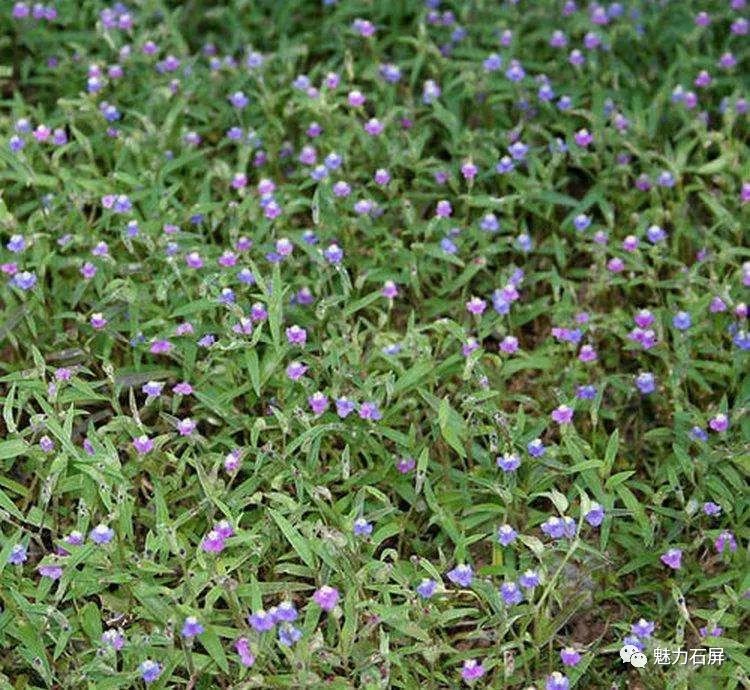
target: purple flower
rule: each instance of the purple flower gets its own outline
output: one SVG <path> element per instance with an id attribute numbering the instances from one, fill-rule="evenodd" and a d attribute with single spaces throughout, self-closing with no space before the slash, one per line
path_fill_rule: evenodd
<path id="1" fill-rule="evenodd" d="M 448 579 L 455 584 L 464 587 L 469 587 L 473 580 L 473 570 L 470 565 L 460 564 L 447 573 Z"/>
<path id="2" fill-rule="evenodd" d="M 518 351 L 519 347 L 518 339 L 514 336 L 508 334 L 501 342 L 499 346 L 499 350 L 507 354 L 514 354 Z"/>
<path id="3" fill-rule="evenodd" d="M 398 66 L 390 63 L 380 64 L 378 71 L 381 77 L 387 82 L 393 84 L 398 82 L 401 77 L 401 71 Z"/>
<path id="4" fill-rule="evenodd" d="M 186 638 L 192 638 L 202 634 L 205 630 L 204 626 L 198 621 L 197 617 L 190 616 L 185 619 L 182 629 L 181 635 Z"/>
<path id="5" fill-rule="evenodd" d="M 536 438 L 530 442 L 527 446 L 527 451 L 532 457 L 537 458 L 541 457 L 546 453 L 546 448 L 540 438 Z"/>
<path id="6" fill-rule="evenodd" d="M 355 536 L 363 537 L 367 537 L 371 535 L 373 530 L 373 525 L 364 518 L 360 517 L 354 521 L 353 526 L 353 532 Z"/>
<path id="7" fill-rule="evenodd" d="M 655 225 L 651 225 L 646 232 L 647 238 L 653 245 L 664 240 L 667 238 L 667 234 L 665 230 L 659 226 Z"/>
<path id="8" fill-rule="evenodd" d="M 576 522 L 570 517 L 564 517 L 550 516 L 541 526 L 542 532 L 555 539 L 567 538 L 571 538 L 575 537 L 576 531 Z"/>
<path id="9" fill-rule="evenodd" d="M 22 235 L 16 234 L 12 235 L 6 245 L 6 248 L 10 251 L 14 253 L 19 253 L 25 250 L 27 246 L 25 239 Z"/>
<path id="10" fill-rule="evenodd" d="M 360 36 L 365 37 L 372 37 L 375 33 L 376 30 L 374 25 L 368 20 L 364 20 L 357 17 L 352 23 L 352 27 Z"/>
<path id="11" fill-rule="evenodd" d="M 568 678 L 559 672 L 554 672 L 546 678 L 545 690 L 569 690 L 570 687 Z"/>
<path id="12" fill-rule="evenodd" d="M 564 404 L 557 407 L 551 414 L 551 419 L 561 425 L 566 425 L 571 423 L 574 414 L 573 409 Z"/>
<path id="13" fill-rule="evenodd" d="M 212 530 L 202 539 L 201 546 L 202 550 L 208 553 L 220 553 L 225 547 L 225 540 L 216 530 Z"/>
<path id="14" fill-rule="evenodd" d="M 496 163 L 495 169 L 498 174 L 506 174 L 513 171 L 515 168 L 515 164 L 510 156 L 503 156 L 497 164 Z"/>
<path id="15" fill-rule="evenodd" d="M 27 550 L 25 546 L 21 544 L 15 544 L 11 549 L 7 561 L 8 563 L 14 565 L 22 565 L 27 559 Z"/>
<path id="16" fill-rule="evenodd" d="M 340 596 L 338 589 L 325 585 L 315 591 L 313 595 L 313 599 L 324 611 L 331 611 L 338 603 Z"/>
<path id="17" fill-rule="evenodd" d="M 672 325 L 677 329 L 681 331 L 686 331 L 692 325 L 692 321 L 689 314 L 685 311 L 678 311 L 674 316 L 672 320 Z"/>
<path id="18" fill-rule="evenodd" d="M 157 397 L 161 394 L 164 384 L 165 383 L 160 382 L 150 381 L 143 385 L 141 391 L 150 397 Z"/>
<path id="19" fill-rule="evenodd" d="M 518 161 L 525 160 L 529 147 L 521 141 L 517 141 L 507 148 L 513 160 Z"/>
<path id="20" fill-rule="evenodd" d="M 708 626 L 700 627 L 699 632 L 700 636 L 704 638 L 707 637 L 718 637 L 723 636 L 724 629 L 713 624 L 710 629 Z"/>
<path id="21" fill-rule="evenodd" d="M 172 349 L 172 344 L 167 340 L 159 339 L 155 339 L 152 343 L 150 347 L 150 352 L 153 354 L 168 354 Z"/>
<path id="22" fill-rule="evenodd" d="M 109 629 L 102 634 L 100 639 L 102 644 L 116 651 L 120 651 L 125 645 L 125 635 L 121 629 Z"/>
<path id="23" fill-rule="evenodd" d="M 464 681 L 470 683 L 479 678 L 485 675 L 486 671 L 481 662 L 475 659 L 470 659 L 465 661 L 464 661 L 461 672 L 461 675 Z"/>
<path id="24" fill-rule="evenodd" d="M 194 432 L 197 427 L 197 423 L 189 417 L 178 422 L 176 427 L 178 431 L 181 436 L 190 436 Z"/>
<path id="25" fill-rule="evenodd" d="M 304 375 L 308 368 L 305 364 L 298 362 L 291 362 L 286 369 L 286 374 L 289 379 L 293 381 L 297 381 Z"/>
<path id="26" fill-rule="evenodd" d="M 255 662 L 255 658 L 250 649 L 249 641 L 246 637 L 241 637 L 236 641 L 234 645 L 240 659 L 240 663 L 244 666 L 249 668 L 253 666 Z"/>
<path id="27" fill-rule="evenodd" d="M 172 390 L 175 394 L 184 395 L 190 395 L 193 393 L 193 389 L 191 385 L 187 382 L 183 381 L 175 385 Z"/>
<path id="28" fill-rule="evenodd" d="M 645 646 L 641 639 L 634 635 L 629 635 L 624 638 L 622 642 L 623 646 L 632 646 L 642 652 L 645 648 Z"/>
<path id="29" fill-rule="evenodd" d="M 352 401 L 345 397 L 339 397 L 335 402 L 336 406 L 337 414 L 340 418 L 344 419 L 355 410 L 356 404 Z"/>
<path id="30" fill-rule="evenodd" d="M 732 532 L 725 530 L 719 534 L 714 543 L 717 553 L 723 553 L 728 546 L 730 552 L 735 552 L 737 549 L 737 545 L 736 540 Z"/>
<path id="31" fill-rule="evenodd" d="M 90 318 L 90 324 L 93 329 L 98 330 L 102 330 L 106 326 L 108 322 L 106 318 L 100 313 L 93 313 Z"/>
<path id="32" fill-rule="evenodd" d="M 16 287 L 25 291 L 32 289 L 37 281 L 37 277 L 33 272 L 23 271 L 15 275 L 11 281 L 11 284 Z"/>
<path id="33" fill-rule="evenodd" d="M 703 511 L 705 515 L 710 516 L 714 516 L 719 515 L 722 511 L 721 507 L 715 503 L 709 501 L 709 502 L 704 503 L 703 507 Z"/>
<path id="34" fill-rule="evenodd" d="M 504 602 L 508 606 L 518 605 L 523 599 L 523 594 L 518 586 L 513 582 L 504 582 L 500 588 L 500 594 Z"/>
<path id="35" fill-rule="evenodd" d="M 581 654 L 574 649 L 575 648 L 567 647 L 561 650 L 560 655 L 563 665 L 572 667 L 577 665 L 581 659 Z"/>
<path id="36" fill-rule="evenodd" d="M 364 402 L 360 406 L 359 413 L 360 419 L 368 419 L 374 421 L 378 421 L 383 417 L 375 402 Z"/>
<path id="37" fill-rule="evenodd" d="M 302 638 L 302 631 L 297 627 L 287 624 L 280 626 L 278 632 L 278 637 L 280 644 L 290 647 L 297 643 Z"/>
<path id="38" fill-rule="evenodd" d="M 377 136 L 381 134 L 384 130 L 384 126 L 377 118 L 373 118 L 364 123 L 364 131 L 368 134 L 372 136 Z"/>
<path id="39" fill-rule="evenodd" d="M 705 430 L 698 426 L 693 426 L 690 432 L 691 437 L 697 440 L 705 442 L 708 441 L 708 435 Z"/>
<path id="40" fill-rule="evenodd" d="M 593 137 L 588 130 L 584 128 L 578 131 L 574 136 L 574 140 L 577 145 L 584 148 L 589 146 L 593 141 Z"/>
<path id="41" fill-rule="evenodd" d="M 220 521 L 213 526 L 213 530 L 223 539 L 227 539 L 234 535 L 234 529 L 229 521 L 225 519 Z"/>
<path id="42" fill-rule="evenodd" d="M 389 299 L 393 299 L 399 295 L 398 288 L 395 282 L 391 280 L 385 281 L 381 290 L 381 295 Z"/>
<path id="43" fill-rule="evenodd" d="M 644 395 L 652 393 L 655 389 L 655 380 L 653 374 L 649 372 L 643 372 L 638 375 L 635 380 L 635 384 L 639 391 Z"/>
<path id="44" fill-rule="evenodd" d="M 251 627 L 257 632 L 261 633 L 269 631 L 273 629 L 275 625 L 275 620 L 273 615 L 261 609 L 257 612 L 253 613 L 248 616 L 248 621 Z"/>
<path id="45" fill-rule="evenodd" d="M 342 262 L 343 256 L 343 250 L 335 243 L 333 243 L 324 250 L 323 254 L 326 259 L 330 264 L 337 265 Z"/>
<path id="46" fill-rule="evenodd" d="M 523 68 L 518 60 L 514 59 L 510 61 L 509 66 L 505 73 L 507 79 L 513 82 L 518 82 L 524 79 L 526 74 Z"/>
<path id="47" fill-rule="evenodd" d="M 229 96 L 228 99 L 234 108 L 243 109 L 248 105 L 249 101 L 248 97 L 241 91 L 237 91 Z"/>
<path id="48" fill-rule="evenodd" d="M 498 528 L 497 535 L 497 539 L 499 543 L 503 546 L 507 546 L 513 543 L 518 537 L 518 533 L 508 524 L 504 524 Z"/>
<path id="49" fill-rule="evenodd" d="M 385 169 L 381 168 L 375 171 L 374 180 L 377 184 L 382 186 L 386 185 L 390 182 L 391 178 L 390 173 Z"/>
<path id="50" fill-rule="evenodd" d="M 139 671 L 144 682 L 149 683 L 153 682 L 158 679 L 162 672 L 162 668 L 160 664 L 154 661 L 148 659 L 139 664 Z"/>
<path id="51" fill-rule="evenodd" d="M 294 325 L 286 329 L 286 336 L 289 343 L 299 345 L 305 345 L 307 338 L 307 333 L 305 329 L 297 325 Z"/>
<path id="52" fill-rule="evenodd" d="M 65 542 L 70 545 L 77 546 L 81 546 L 84 542 L 84 537 L 82 533 L 76 530 L 74 530 L 65 538 Z"/>
<path id="53" fill-rule="evenodd" d="M 586 344 L 581 347 L 578 357 L 579 360 L 583 362 L 591 362 L 597 360 L 597 354 L 595 349 L 590 345 Z"/>
<path id="54" fill-rule="evenodd" d="M 708 425 L 710 429 L 718 433 L 726 431 L 729 425 L 729 421 L 727 416 L 723 413 L 719 413 L 709 420 Z"/>
<path id="55" fill-rule="evenodd" d="M 139 455 L 144 455 L 152 451 L 154 447 L 154 441 L 144 434 L 138 437 L 133 439 L 132 444 L 134 448 Z"/>
<path id="56" fill-rule="evenodd" d="M 327 409 L 329 405 L 329 398 L 323 393 L 319 391 L 308 397 L 308 403 L 311 409 L 316 416 L 323 414 Z"/>
<path id="57" fill-rule="evenodd" d="M 514 453 L 508 453 L 504 455 L 496 458 L 496 462 L 497 466 L 507 473 L 517 470 L 521 463 L 520 457 Z"/>
<path id="58" fill-rule="evenodd" d="M 241 465 L 241 449 L 234 449 L 228 453 L 225 457 L 224 464 L 224 469 L 229 473 L 233 473 L 238 471 Z"/>
<path id="59" fill-rule="evenodd" d="M 670 188 L 674 186 L 676 182 L 674 175 L 668 171 L 662 171 L 657 178 L 657 184 L 663 187 Z"/>
<path id="60" fill-rule="evenodd" d="M 590 509 L 585 515 L 585 519 L 590 526 L 595 527 L 600 526 L 604 518 L 605 513 L 603 507 L 597 503 L 592 503 Z"/>
<path id="61" fill-rule="evenodd" d="M 395 462 L 396 469 L 402 474 L 406 474 L 414 469 L 416 465 L 416 463 L 414 459 L 410 457 L 404 457 L 402 458 L 398 458 Z"/>
<path id="62" fill-rule="evenodd" d="M 486 213 L 482 218 L 479 224 L 481 229 L 486 232 L 497 232 L 500 228 L 499 222 L 496 217 L 493 213 Z"/>
<path id="63" fill-rule="evenodd" d="M 433 580 L 428 578 L 424 578 L 416 588 L 416 592 L 418 593 L 420 597 L 424 599 L 428 599 L 432 597 L 435 593 L 437 588 L 437 583 Z"/>
<path id="64" fill-rule="evenodd" d="M 526 570 L 519 578 L 519 582 L 520 586 L 526 589 L 533 589 L 539 585 L 541 581 L 540 577 L 535 571 L 531 570 Z"/>
<path id="65" fill-rule="evenodd" d="M 678 548 L 673 548 L 661 555 L 660 560 L 666 565 L 674 570 L 681 569 L 682 550 Z"/>
<path id="66" fill-rule="evenodd" d="M 452 207 L 449 201 L 445 200 L 441 200 L 437 202 L 436 209 L 436 217 L 441 218 L 449 218 L 452 214 Z"/>
<path id="67" fill-rule="evenodd" d="M 650 637 L 655 628 L 655 623 L 642 618 L 636 623 L 631 625 L 631 633 L 641 638 L 646 639 Z"/>
<path id="68" fill-rule="evenodd" d="M 466 308 L 469 313 L 476 315 L 481 316 L 485 310 L 488 302 L 477 297 L 472 297 L 466 304 Z"/>
<path id="69" fill-rule="evenodd" d="M 290 623 L 295 621 L 298 617 L 298 612 L 293 603 L 288 601 L 283 601 L 276 608 L 275 617 L 277 621 Z"/>
<path id="70" fill-rule="evenodd" d="M 576 230 L 580 232 L 584 231 L 590 226 L 591 222 L 591 218 L 584 214 L 578 214 L 573 220 L 573 224 Z"/>
<path id="71" fill-rule="evenodd" d="M 503 61 L 502 57 L 495 53 L 491 53 L 483 62 L 483 67 L 486 73 L 498 71 L 502 67 Z"/>
<path id="72" fill-rule="evenodd" d="M 114 537 L 114 530 L 104 524 L 100 524 L 91 530 L 89 537 L 95 544 L 101 545 L 109 543 Z"/>
<path id="73" fill-rule="evenodd" d="M 467 180 L 473 180 L 478 172 L 477 166 L 472 162 L 467 162 L 461 166 L 461 172 L 463 177 Z"/>

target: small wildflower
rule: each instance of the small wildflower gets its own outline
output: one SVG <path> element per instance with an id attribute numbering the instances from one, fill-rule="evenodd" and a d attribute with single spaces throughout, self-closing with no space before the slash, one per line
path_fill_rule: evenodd
<path id="1" fill-rule="evenodd" d="M 470 565 L 460 564 L 447 573 L 448 579 L 455 584 L 465 588 L 471 585 L 473 578 L 473 570 Z"/>
<path id="2" fill-rule="evenodd" d="M 313 595 L 313 599 L 324 611 L 331 611 L 338 603 L 340 595 L 338 590 L 328 585 L 325 585 L 315 591 Z"/>

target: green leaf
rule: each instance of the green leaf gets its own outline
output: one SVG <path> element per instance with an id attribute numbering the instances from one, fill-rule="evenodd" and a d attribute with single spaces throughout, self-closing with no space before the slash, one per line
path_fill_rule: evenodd
<path id="1" fill-rule="evenodd" d="M 198 638 L 200 642 L 206 650 L 211 658 L 224 673 L 229 672 L 229 664 L 220 640 L 213 626 L 206 626 L 205 630 Z"/>
<path id="2" fill-rule="evenodd" d="M 14 439 L 0 442 L 0 460 L 10 459 L 21 455 L 27 451 L 28 447 L 24 441 L 20 439 Z"/>
<path id="3" fill-rule="evenodd" d="M 466 458 L 466 451 L 463 442 L 467 435 L 467 430 L 463 418 L 450 406 L 447 396 L 441 400 L 438 415 L 439 426 L 441 434 L 444 439 L 462 458 Z"/>
<path id="4" fill-rule="evenodd" d="M 276 523 L 297 554 L 307 566 L 314 570 L 317 568 L 313 552 L 308 543 L 295 527 L 282 515 L 277 511 L 273 509 L 269 509 L 269 513 Z"/>

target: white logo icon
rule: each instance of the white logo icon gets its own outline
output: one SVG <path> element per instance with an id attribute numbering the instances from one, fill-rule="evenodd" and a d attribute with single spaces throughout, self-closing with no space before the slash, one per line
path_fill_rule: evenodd
<path id="1" fill-rule="evenodd" d="M 645 667 L 647 663 L 647 659 L 646 655 L 639 651 L 638 648 L 633 645 L 625 645 L 620 651 L 620 656 L 623 662 L 624 663 L 628 663 L 637 668 L 641 668 Z"/>

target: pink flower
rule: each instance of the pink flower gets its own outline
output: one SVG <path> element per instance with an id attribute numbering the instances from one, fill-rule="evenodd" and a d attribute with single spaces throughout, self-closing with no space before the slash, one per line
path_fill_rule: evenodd
<path id="1" fill-rule="evenodd" d="M 461 673 L 463 679 L 467 682 L 471 682 L 483 676 L 486 672 L 480 661 L 473 659 L 469 659 L 464 662 Z"/>
<path id="2" fill-rule="evenodd" d="M 172 344 L 167 340 L 154 340 L 151 345 L 150 350 L 151 354 L 166 354 L 170 352 L 172 348 Z"/>
<path id="3" fill-rule="evenodd" d="M 244 666 L 249 668 L 253 666 L 255 662 L 255 658 L 250 649 L 249 639 L 242 637 L 236 641 L 234 645 L 240 659 L 240 663 Z"/>
<path id="4" fill-rule="evenodd" d="M 578 131 L 574 136 L 575 143 L 579 146 L 584 147 L 588 147 L 593 141 L 593 137 L 585 128 Z"/>
<path id="5" fill-rule="evenodd" d="M 211 530 L 204 538 L 201 543 L 202 550 L 208 553 L 220 553 L 225 547 L 225 539 L 215 530 Z"/>
<path id="6" fill-rule="evenodd" d="M 563 404 L 557 407 L 551 414 L 551 418 L 556 422 L 561 425 L 565 425 L 571 423 L 574 413 L 573 409 L 568 406 Z"/>
<path id="7" fill-rule="evenodd" d="M 152 451 L 154 447 L 154 442 L 149 437 L 145 435 L 140 435 L 142 436 L 133 439 L 132 444 L 134 448 L 139 455 L 144 455 Z"/>
<path id="8" fill-rule="evenodd" d="M 680 569 L 681 567 L 682 550 L 678 548 L 673 548 L 661 555 L 660 560 L 666 565 L 674 570 Z"/>
<path id="9" fill-rule="evenodd" d="M 102 330 L 107 324 L 107 319 L 100 313 L 96 313 L 91 315 L 90 322 L 91 326 L 96 330 Z"/>
<path id="10" fill-rule="evenodd" d="M 481 315 L 485 310 L 487 305 L 486 301 L 481 299 L 477 297 L 472 297 L 466 304 L 466 310 L 475 315 Z"/>
<path id="11" fill-rule="evenodd" d="M 327 585 L 325 585 L 314 592 L 313 599 L 324 611 L 331 611 L 337 604 L 340 597 L 339 591 L 336 589 Z"/>
<path id="12" fill-rule="evenodd" d="M 188 417 L 178 422 L 177 428 L 181 436 L 187 436 L 191 435 L 197 426 L 195 421 Z"/>

